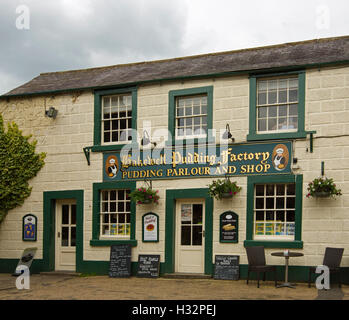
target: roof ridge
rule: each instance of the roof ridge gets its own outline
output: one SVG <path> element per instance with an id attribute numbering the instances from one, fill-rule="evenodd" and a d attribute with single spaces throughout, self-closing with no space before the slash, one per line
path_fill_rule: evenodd
<path id="1" fill-rule="evenodd" d="M 275 48 L 279 48 L 292 45 L 292 46 L 314 42 L 320 42 L 331 41 L 341 39 L 349 38 L 349 34 L 344 36 L 331 37 L 325 38 L 321 38 L 306 40 L 291 42 L 262 46 L 247 48 L 232 50 L 217 52 L 200 54 L 180 57 L 171 58 L 154 60 L 136 62 L 123 64 L 119 64 L 106 66 L 96 67 L 81 69 L 77 69 L 61 71 L 57 71 L 40 73 L 40 75 L 51 75 L 56 74 L 77 72 L 87 72 L 95 70 L 108 69 L 133 66 L 144 64 L 153 64 L 158 63 L 175 61 L 199 58 L 219 55 L 223 55 L 241 52 Z"/>

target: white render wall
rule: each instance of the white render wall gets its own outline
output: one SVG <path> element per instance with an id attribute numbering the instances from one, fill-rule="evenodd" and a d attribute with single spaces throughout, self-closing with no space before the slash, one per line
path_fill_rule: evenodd
<path id="1" fill-rule="evenodd" d="M 32 134 L 38 141 L 37 152 L 47 152 L 46 165 L 32 181 L 33 191 L 22 207 L 12 210 L 0 226 L 0 259 L 7 258 L 17 259 L 25 248 L 34 244 L 39 249 L 36 258 L 42 258 L 43 213 L 43 191 L 84 190 L 84 260 L 109 260 L 110 247 L 91 247 L 89 243 L 92 236 L 92 184 L 98 182 L 102 182 L 102 153 L 91 153 L 91 165 L 88 166 L 82 148 L 93 145 L 93 116 L 94 100 L 92 92 L 84 92 L 42 97 L 16 98 L 0 101 L 0 110 L 6 122 L 14 120 L 25 134 Z M 305 130 L 316 130 L 313 153 L 309 153 L 309 139 L 294 141 L 294 157 L 298 158 L 299 169 L 295 169 L 294 174 L 303 174 L 303 192 L 302 237 L 304 249 L 296 249 L 304 253 L 304 257 L 290 259 L 290 265 L 314 265 L 321 264 L 325 247 L 328 246 L 345 248 L 342 266 L 349 266 L 349 135 L 349 105 L 349 67 L 306 70 L 306 91 Z M 213 128 L 217 130 L 217 144 L 219 140 L 219 130 L 224 130 L 228 122 L 236 143 L 245 142 L 249 123 L 249 81 L 247 76 L 233 76 L 214 79 L 166 82 L 140 86 L 137 93 L 138 97 L 137 121 L 139 136 L 143 131 L 143 121 L 151 121 L 152 133 L 157 129 L 167 130 L 168 122 L 168 91 L 213 85 Z M 165 199 L 166 189 L 205 188 L 214 178 L 197 179 L 153 180 L 153 188 L 159 189 L 160 203 L 156 206 L 147 205 L 137 206 L 136 221 L 136 237 L 139 246 L 133 248 L 133 261 L 137 261 L 138 253 L 160 253 L 162 263 L 165 255 Z M 240 254 L 240 263 L 247 264 L 243 243 L 246 232 L 246 205 L 247 177 L 233 177 L 243 189 L 233 200 L 214 201 L 213 246 L 213 254 Z M 321 161 L 325 161 L 325 175 L 332 177 L 342 190 L 343 196 L 335 200 L 329 199 L 309 199 L 305 198 L 307 182 L 320 175 Z M 234 210 L 239 216 L 239 244 L 219 243 L 219 214 L 227 210 Z M 157 212 L 160 218 L 160 243 L 142 243 L 142 215 L 149 211 Z M 35 244 L 22 241 L 22 217 L 29 212 L 38 216 L 38 239 Z M 58 111 L 58 117 L 54 120 L 44 117 L 45 101 L 47 108 L 54 106 Z M 284 260 L 276 257 L 271 257 L 269 253 L 279 249 L 266 249 L 268 263 L 284 265 Z M 138 182 L 136 186 L 141 186 L 144 182 Z"/>

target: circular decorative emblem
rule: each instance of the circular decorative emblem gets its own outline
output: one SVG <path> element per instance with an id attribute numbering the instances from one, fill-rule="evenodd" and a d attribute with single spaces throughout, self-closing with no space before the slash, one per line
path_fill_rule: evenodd
<path id="1" fill-rule="evenodd" d="M 106 173 L 109 178 L 115 178 L 117 173 L 119 169 L 119 164 L 116 156 L 112 155 L 108 157 L 107 158 L 105 164 L 105 169 Z"/>
<path id="2" fill-rule="evenodd" d="M 283 144 L 279 144 L 275 146 L 275 147 L 272 154 L 272 161 L 274 168 L 278 171 L 282 171 L 287 167 L 289 160 L 289 152 L 287 146 Z"/>

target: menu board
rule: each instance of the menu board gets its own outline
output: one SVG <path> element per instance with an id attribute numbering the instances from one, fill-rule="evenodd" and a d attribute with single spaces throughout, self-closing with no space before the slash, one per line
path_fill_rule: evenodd
<path id="1" fill-rule="evenodd" d="M 143 215 L 143 242 L 158 242 L 159 240 L 159 219 L 157 214 L 150 212 Z"/>
<path id="2" fill-rule="evenodd" d="M 239 256 L 235 255 L 216 255 L 215 258 L 214 279 L 229 280 L 239 280 Z"/>
<path id="3" fill-rule="evenodd" d="M 138 277 L 151 278 L 156 278 L 159 276 L 160 260 L 160 255 L 139 255 L 138 262 L 138 268 L 137 275 Z"/>
<path id="4" fill-rule="evenodd" d="M 228 242 L 237 243 L 238 241 L 238 215 L 232 211 L 228 211 L 223 213 L 220 215 L 220 242 Z"/>
<path id="5" fill-rule="evenodd" d="M 110 258 L 109 277 L 114 277 L 118 278 L 125 277 L 130 277 L 131 275 L 131 246 L 128 244 L 121 244 L 119 245 L 112 245 L 111 248 L 110 254 Z"/>

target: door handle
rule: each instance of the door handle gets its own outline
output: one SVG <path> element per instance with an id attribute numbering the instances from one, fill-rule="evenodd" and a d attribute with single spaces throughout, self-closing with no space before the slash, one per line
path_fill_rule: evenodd
<path id="1" fill-rule="evenodd" d="M 198 233 L 201 233 L 204 238 L 205 236 L 205 230 L 202 231 Z"/>

